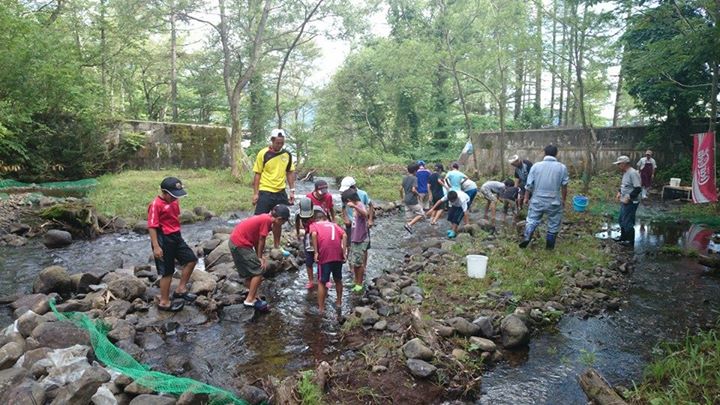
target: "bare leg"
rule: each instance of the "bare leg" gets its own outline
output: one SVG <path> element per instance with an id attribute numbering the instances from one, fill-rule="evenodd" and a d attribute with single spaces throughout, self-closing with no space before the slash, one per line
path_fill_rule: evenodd
<path id="1" fill-rule="evenodd" d="M 314 283 L 313 266 L 311 265 L 307 265 L 306 268 L 308 278 L 308 282 L 309 284 Z"/>
<path id="2" fill-rule="evenodd" d="M 187 283 L 195 267 L 197 262 L 193 261 L 194 262 L 190 262 L 183 266 L 180 281 L 175 291 L 180 294 L 187 292 Z"/>
<path id="3" fill-rule="evenodd" d="M 363 284 L 364 272 L 364 266 L 354 267 L 355 278 L 354 276 L 355 284 L 357 285 L 361 285 Z"/>
<path id="4" fill-rule="evenodd" d="M 412 226 L 418 222 L 425 218 L 425 216 L 423 215 L 417 215 L 416 217 L 411 220 L 408 224 L 410 226 Z"/>
<path id="5" fill-rule="evenodd" d="M 321 315 L 324 314 L 325 302 L 327 293 L 327 289 L 324 283 L 320 281 L 318 284 L 318 300 L 319 312 Z"/>
<path id="6" fill-rule="evenodd" d="M 336 305 L 338 308 L 339 311 L 342 305 L 342 299 L 343 289 L 342 280 L 341 278 L 339 279 L 335 279 L 336 299 Z"/>
<path id="7" fill-rule="evenodd" d="M 261 285 L 263 278 L 259 275 L 251 278 L 248 283 L 246 279 L 246 284 L 248 287 L 249 291 L 247 296 L 245 302 L 252 303 L 256 300 L 259 287 Z"/>
<path id="8" fill-rule="evenodd" d="M 169 292 L 172 280 L 172 276 L 167 276 L 161 278 L 159 282 L 160 290 L 160 300 L 159 305 L 166 306 L 170 305 Z"/>

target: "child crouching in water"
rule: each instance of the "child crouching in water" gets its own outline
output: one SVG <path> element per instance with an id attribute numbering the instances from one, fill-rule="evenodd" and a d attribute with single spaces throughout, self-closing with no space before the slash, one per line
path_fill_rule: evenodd
<path id="1" fill-rule="evenodd" d="M 325 302 L 329 287 L 331 286 L 330 279 L 331 274 L 335 283 L 336 295 L 336 303 L 338 310 L 341 309 L 343 288 L 342 281 L 342 268 L 345 261 L 345 256 L 347 240 L 347 236 L 340 226 L 332 222 L 328 221 L 327 216 L 324 211 L 315 211 L 314 217 L 314 221 L 310 226 L 310 230 L 312 245 L 314 249 L 315 261 L 318 264 L 320 281 L 318 291 L 318 299 L 319 311 L 321 315 L 324 313 Z"/>

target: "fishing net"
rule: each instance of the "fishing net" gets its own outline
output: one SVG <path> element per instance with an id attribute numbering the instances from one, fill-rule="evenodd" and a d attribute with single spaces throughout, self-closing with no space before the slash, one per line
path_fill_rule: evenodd
<path id="1" fill-rule="evenodd" d="M 211 400 L 210 405 L 232 404 L 243 405 L 248 403 L 238 398 L 228 391 L 188 378 L 179 377 L 151 370 L 148 366 L 141 364 L 130 355 L 112 344 L 106 337 L 108 329 L 107 325 L 92 320 L 86 315 L 82 313 L 70 312 L 61 313 L 56 310 L 54 300 L 49 300 L 50 307 L 58 319 L 69 321 L 88 332 L 96 358 L 108 367 L 129 377 L 138 384 L 159 393 L 169 393 L 179 395 L 188 391 L 197 394 L 208 394 Z"/>

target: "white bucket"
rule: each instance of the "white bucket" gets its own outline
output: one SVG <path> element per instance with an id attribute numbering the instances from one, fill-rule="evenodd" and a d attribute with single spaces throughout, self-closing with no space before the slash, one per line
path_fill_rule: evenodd
<path id="1" fill-rule="evenodd" d="M 675 187 L 679 187 L 681 182 L 681 179 L 679 178 L 670 178 L 670 186 Z"/>
<path id="2" fill-rule="evenodd" d="M 468 276 L 472 278 L 484 278 L 486 274 L 488 258 L 487 256 L 479 255 L 466 255 L 467 262 Z"/>

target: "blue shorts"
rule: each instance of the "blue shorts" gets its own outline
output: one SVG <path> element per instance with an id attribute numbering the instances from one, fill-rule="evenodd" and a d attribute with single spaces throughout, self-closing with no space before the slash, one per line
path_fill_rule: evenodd
<path id="1" fill-rule="evenodd" d="M 468 206 L 469 208 L 472 204 L 478 192 L 478 190 L 476 187 L 475 189 L 467 190 L 466 193 L 467 194 L 469 198 Z"/>
<path id="2" fill-rule="evenodd" d="M 329 262 L 320 265 L 320 280 L 323 284 L 329 282 L 331 273 L 336 283 L 341 282 L 342 278 L 342 272 L 343 262 Z"/>
<path id="3" fill-rule="evenodd" d="M 447 216 L 448 221 L 452 223 L 452 224 L 459 225 L 464 215 L 464 211 L 461 207 L 457 207 L 451 206 L 448 210 L 448 218 Z"/>

